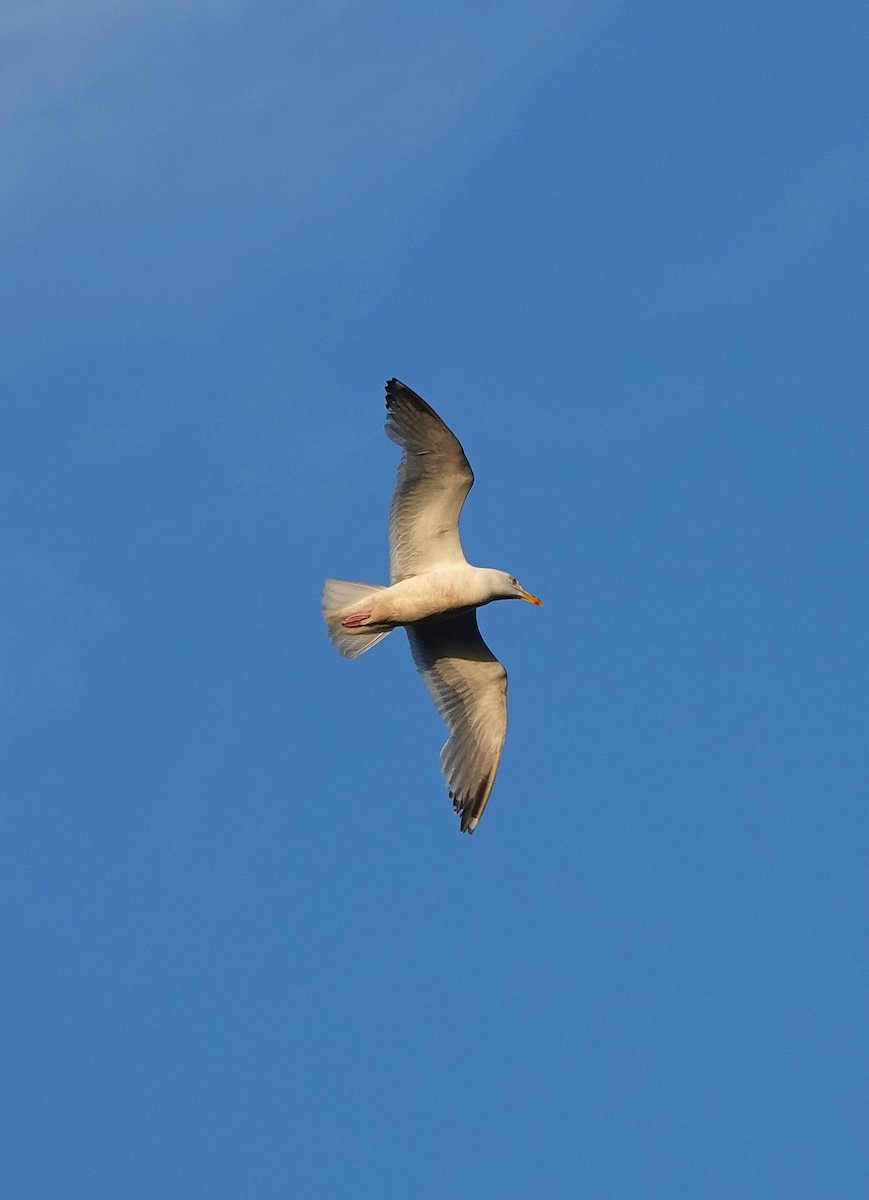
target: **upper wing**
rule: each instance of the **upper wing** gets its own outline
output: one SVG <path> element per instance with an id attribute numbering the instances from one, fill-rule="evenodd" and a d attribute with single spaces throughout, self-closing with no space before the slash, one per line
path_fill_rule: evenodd
<path id="1" fill-rule="evenodd" d="M 390 511 L 391 582 L 427 571 L 438 565 L 465 561 L 458 532 L 459 514 L 475 477 L 458 440 L 424 400 L 395 378 L 386 384 L 387 435 L 404 449 Z"/>
<path id="2" fill-rule="evenodd" d="M 479 631 L 475 610 L 444 620 L 417 623 L 406 627 L 414 660 L 439 712 L 449 727 L 450 736 L 441 753 L 441 767 L 446 777 L 455 809 L 461 815 L 461 831 L 472 832 L 480 820 L 493 786 L 506 734 L 507 716 L 507 675 L 504 668 L 487 647 Z"/>

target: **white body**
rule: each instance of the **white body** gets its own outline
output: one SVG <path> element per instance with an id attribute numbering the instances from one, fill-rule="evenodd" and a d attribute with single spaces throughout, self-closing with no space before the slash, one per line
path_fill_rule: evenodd
<path id="1" fill-rule="evenodd" d="M 359 630 L 387 629 L 459 613 L 481 606 L 493 600 L 493 577 L 499 577 L 502 573 L 465 564 L 442 567 L 398 582 L 374 592 L 362 605 L 357 601 L 334 612 L 333 617 L 339 620 L 362 607 L 371 613 Z"/>

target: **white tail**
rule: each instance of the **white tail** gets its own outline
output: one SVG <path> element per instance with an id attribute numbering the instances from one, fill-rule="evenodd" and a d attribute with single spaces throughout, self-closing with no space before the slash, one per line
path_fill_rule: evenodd
<path id="1" fill-rule="evenodd" d="M 388 629 L 371 630 L 363 626 L 351 629 L 342 626 L 341 621 L 358 607 L 366 598 L 383 589 L 380 585 L 372 585 L 337 579 L 326 579 L 322 596 L 322 608 L 329 638 L 338 651 L 346 658 L 355 659 L 385 637 L 392 630 Z"/>

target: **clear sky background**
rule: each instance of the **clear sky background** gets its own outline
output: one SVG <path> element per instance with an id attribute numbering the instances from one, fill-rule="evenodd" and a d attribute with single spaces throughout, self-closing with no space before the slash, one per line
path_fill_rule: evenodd
<path id="1" fill-rule="evenodd" d="M 867 550 L 869 154 L 865 3 L 476 3 L 9 0 L 0 13 L 2 512 L 0 547 L 3 1136 L 0 1193 L 15 1200 L 322 1200 L 341 1197 L 840 1200 L 869 1196 L 867 1048 Z M 437 765 L 444 732 L 398 632 L 354 664 L 339 659 L 323 631 L 318 600 L 324 576 L 387 580 L 386 514 L 399 452 L 383 435 L 383 381 L 394 374 L 425 396 L 459 434 L 478 477 L 462 523 L 468 558 L 514 572 L 546 606 L 495 605 L 481 613 L 482 631 L 511 674 L 510 730 L 497 786 L 477 834 L 461 838 Z"/>

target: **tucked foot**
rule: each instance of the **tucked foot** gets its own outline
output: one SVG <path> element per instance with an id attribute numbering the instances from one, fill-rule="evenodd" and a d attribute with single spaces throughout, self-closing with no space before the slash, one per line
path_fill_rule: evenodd
<path id="1" fill-rule="evenodd" d="M 364 624 L 371 616 L 371 611 L 350 614 L 342 620 L 342 625 L 346 628 L 356 628 Z"/>

